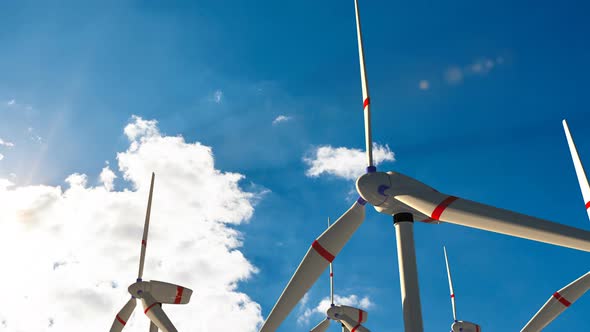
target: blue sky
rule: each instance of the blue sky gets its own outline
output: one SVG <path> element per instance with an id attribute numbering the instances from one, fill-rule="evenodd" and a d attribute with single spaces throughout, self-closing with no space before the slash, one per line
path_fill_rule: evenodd
<path id="1" fill-rule="evenodd" d="M 6 1 L 0 4 L 0 138 L 15 144 L 11 147 L 0 146 L 0 176 L 19 186 L 33 185 L 66 186 L 64 179 L 73 173 L 85 173 L 94 186 L 107 160 L 119 176 L 115 183 L 120 188 L 133 188 L 117 169 L 116 155 L 130 146 L 122 128 L 133 121 L 132 115 L 157 122 L 162 135 L 177 136 L 212 148 L 217 170 L 243 174 L 240 186 L 244 191 L 261 193 L 249 222 L 236 224 L 244 244 L 239 250 L 259 272 L 240 282 L 238 289 L 260 305 L 265 318 L 314 238 L 324 230 L 326 218 L 337 218 L 354 201 L 353 182 L 330 175 L 307 177 L 305 160 L 321 145 L 363 149 L 362 105 L 352 1 L 262 1 L 233 1 L 169 2 L 141 1 L 62 2 L 50 5 L 31 1 Z M 443 192 L 578 227 L 590 229 L 560 121 L 566 117 L 584 163 L 590 164 L 590 134 L 585 129 L 589 108 L 590 48 L 587 43 L 589 6 L 585 2 L 505 1 L 484 4 L 471 1 L 433 2 L 360 1 L 373 115 L 373 139 L 394 151 L 396 161 L 383 163 L 378 169 L 398 171 L 418 179 Z M 587 272 L 587 254 L 453 225 L 415 225 L 425 331 L 447 329 L 452 321 L 442 249 L 446 243 L 454 275 L 459 318 L 479 323 L 486 331 L 519 330 L 554 291 Z M 375 331 L 402 331 L 394 231 L 390 217 L 369 210 L 367 220 L 335 261 L 337 293 L 371 298 L 367 327 Z M 585 326 L 590 300 L 583 297 L 545 331 L 560 331 Z M 304 307 L 298 307 L 279 331 L 307 330 L 323 318 L 313 315 L 308 325 L 296 322 Z M 308 294 L 309 309 L 328 294 L 327 274 Z M 290 119 L 272 125 L 280 114 Z"/>

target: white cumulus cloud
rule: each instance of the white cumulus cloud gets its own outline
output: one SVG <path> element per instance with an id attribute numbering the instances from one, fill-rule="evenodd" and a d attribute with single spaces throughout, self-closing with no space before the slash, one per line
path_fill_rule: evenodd
<path id="1" fill-rule="evenodd" d="M 239 184 L 244 175 L 216 170 L 211 148 L 197 142 L 191 143 L 178 136 L 173 137 L 161 135 L 156 122 L 133 117 L 125 132 L 130 142 L 129 148 L 117 155 L 119 173 L 133 188 L 114 191 L 112 184 L 114 172 L 107 166 L 101 174 L 102 185 L 90 186 L 84 173 L 75 173 L 67 177 L 65 186 L 41 185 L 18 186 L 9 180 L 0 178 L 0 251 L 4 268 L 0 288 L 4 305 L 0 306 L 0 320 L 4 329 L 11 332 L 82 331 L 104 331 L 109 329 L 116 314 L 129 298 L 127 288 L 137 277 L 138 259 L 151 172 L 156 172 L 156 178 L 144 275 L 144 280 L 160 280 L 185 286 L 195 291 L 188 305 L 164 305 L 164 309 L 180 331 L 255 331 L 262 320 L 260 306 L 238 289 L 239 282 L 248 280 L 257 270 L 240 251 L 243 235 L 232 227 L 251 219 L 258 194 L 244 191 Z M 140 304 L 126 326 L 126 332 L 147 331 L 149 323 Z"/>
<path id="2" fill-rule="evenodd" d="M 272 124 L 275 125 L 292 120 L 292 116 L 283 115 L 279 115 L 273 120 Z"/>
<path id="3" fill-rule="evenodd" d="M 364 174 L 366 167 L 366 152 L 359 149 L 354 149 L 343 147 L 339 147 L 335 148 L 329 145 L 319 147 L 313 152 L 311 157 L 305 157 L 304 161 L 309 167 L 305 174 L 310 177 L 317 177 L 323 174 L 329 174 L 344 178 L 353 180 Z M 373 145 L 373 156 L 374 164 L 377 165 L 385 161 L 395 161 L 394 154 L 387 145 L 383 146 L 375 143 Z"/>
<path id="4" fill-rule="evenodd" d="M 112 191 L 114 188 L 114 181 L 117 177 L 115 173 L 111 170 L 109 166 L 107 164 L 102 170 L 99 176 L 99 179 L 107 191 Z"/>
<path id="5" fill-rule="evenodd" d="M 0 139 L 0 146 L 10 147 L 14 147 L 14 143 L 7 141 L 6 141 L 1 138 Z"/>
<path id="6" fill-rule="evenodd" d="M 325 318 L 326 312 L 331 307 L 330 297 L 324 297 L 315 308 L 305 308 L 302 313 L 298 318 L 297 322 L 302 325 L 306 325 L 311 324 L 315 325 Z M 362 297 L 362 298 L 354 294 L 347 296 L 334 295 L 334 303 L 337 305 L 344 305 L 353 307 L 367 311 L 375 306 L 368 296 Z M 312 323 L 312 318 L 316 319 Z"/>

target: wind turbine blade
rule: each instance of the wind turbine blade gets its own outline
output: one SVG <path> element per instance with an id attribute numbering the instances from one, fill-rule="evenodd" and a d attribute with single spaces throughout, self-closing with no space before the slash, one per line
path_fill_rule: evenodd
<path id="1" fill-rule="evenodd" d="M 428 188 L 428 190 L 414 190 L 410 193 L 397 195 L 395 199 L 431 217 L 431 219 L 512 236 L 528 239 L 574 249 L 590 252 L 590 232 L 580 229 L 521 214 L 514 212 L 444 194 Z"/>
<path id="2" fill-rule="evenodd" d="M 177 330 L 163 310 L 161 306 L 161 303 L 157 302 L 149 292 L 143 292 L 141 296 L 145 314 L 158 328 L 164 332 L 177 332 Z"/>
<path id="3" fill-rule="evenodd" d="M 154 323 L 150 321 L 150 325 L 149 332 L 158 332 L 158 328 Z"/>
<path id="4" fill-rule="evenodd" d="M 310 332 L 325 332 L 328 328 L 330 324 L 330 320 L 327 318 L 313 328 Z"/>
<path id="5" fill-rule="evenodd" d="M 136 306 L 136 299 L 132 297 L 123 307 L 118 313 L 115 318 L 111 327 L 110 332 L 121 332 L 134 310 Z"/>
<path id="6" fill-rule="evenodd" d="M 443 246 L 444 253 L 447 272 L 450 292 L 450 296 L 452 305 L 453 317 L 454 321 L 457 321 L 456 312 L 455 295 L 452 280 L 450 268 L 447 254 L 446 247 Z"/>
<path id="7" fill-rule="evenodd" d="M 143 235 L 141 244 L 140 263 L 139 265 L 138 280 L 141 280 L 143 273 L 147 241 L 149 226 L 150 217 L 151 211 L 152 199 L 154 184 L 155 177 L 155 173 L 152 173 L 148 202 L 145 221 L 144 226 Z"/>
<path id="8" fill-rule="evenodd" d="M 300 300 L 316 281 L 329 264 L 341 250 L 365 219 L 365 201 L 359 198 L 359 200 L 322 234 L 313 243 L 297 269 L 261 328 L 260 332 L 274 332 L 284 320 Z"/>
<path id="9" fill-rule="evenodd" d="M 333 306 L 334 304 L 334 294 L 333 271 L 333 265 L 330 261 L 329 268 L 330 286 L 330 301 Z M 330 226 L 330 218 L 328 218 L 328 229 Z"/>
<path id="10" fill-rule="evenodd" d="M 574 142 L 572 137 L 567 123 L 565 119 L 562 122 L 566 136 L 569 148 L 574 165 L 579 184 L 585 204 L 585 207 L 590 219 L 590 188 L 586 174 L 582 163 L 578 154 L 577 149 Z"/>
<path id="11" fill-rule="evenodd" d="M 193 290 L 181 286 L 169 283 L 159 281 L 155 280 L 151 280 L 149 283 L 150 287 L 148 290 L 155 300 L 160 303 L 169 304 L 185 304 L 189 303 Z"/>
<path id="12" fill-rule="evenodd" d="M 362 90 L 364 114 L 365 132 L 366 147 L 368 170 L 372 167 L 374 171 L 372 151 L 371 116 L 370 109 L 370 100 L 368 86 L 363 44 L 358 0 L 355 0 L 355 11 L 357 34 L 360 70 Z"/>
<path id="13" fill-rule="evenodd" d="M 584 275 L 568 285 L 553 294 L 545 304 L 526 325 L 520 332 L 535 332 L 540 331 L 553 321 L 558 316 L 585 293 L 590 289 L 590 271 Z"/>
<path id="14" fill-rule="evenodd" d="M 352 318 L 345 314 L 342 314 L 338 317 L 340 321 L 349 331 L 354 332 L 370 332 L 370 331 L 358 322 L 352 319 Z"/>

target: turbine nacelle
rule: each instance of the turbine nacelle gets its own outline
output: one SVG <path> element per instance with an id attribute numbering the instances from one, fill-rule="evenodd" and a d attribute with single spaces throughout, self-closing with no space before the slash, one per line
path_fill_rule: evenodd
<path id="1" fill-rule="evenodd" d="M 357 190 L 361 197 L 372 205 L 380 213 L 391 215 L 402 212 L 408 212 L 413 214 L 416 220 L 433 222 L 427 216 L 415 209 L 403 203 L 395 198 L 397 196 L 411 194 L 437 193 L 436 190 L 421 182 L 397 172 L 375 172 L 371 173 L 367 173 L 358 178 L 356 184 Z M 435 219 L 433 223 L 439 223 Z"/>
<path id="2" fill-rule="evenodd" d="M 451 326 L 451 331 L 454 332 L 481 332 L 481 327 L 477 324 L 465 321 L 455 321 Z"/>
<path id="3" fill-rule="evenodd" d="M 366 311 L 356 308 L 348 306 L 342 305 L 333 305 L 328 309 L 327 314 L 328 318 L 337 321 L 342 321 L 345 316 L 349 320 L 354 322 L 358 324 L 363 323 L 367 321 L 368 315 Z"/>
<path id="4" fill-rule="evenodd" d="M 156 302 L 166 304 L 187 304 L 190 300 L 192 294 L 192 290 L 179 285 L 153 280 L 151 281 L 141 281 L 134 283 L 128 287 L 129 293 L 134 297 L 142 299 L 145 292 L 150 293 Z"/>

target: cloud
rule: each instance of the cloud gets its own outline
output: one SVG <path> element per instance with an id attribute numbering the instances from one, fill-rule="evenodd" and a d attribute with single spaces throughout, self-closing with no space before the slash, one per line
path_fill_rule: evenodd
<path id="1" fill-rule="evenodd" d="M 223 91 L 219 89 L 213 93 L 213 101 L 218 104 L 220 104 L 222 102 L 223 96 Z"/>
<path id="2" fill-rule="evenodd" d="M 6 105 L 11 106 L 15 105 L 16 103 L 15 99 L 13 99 L 9 100 L 6 104 Z"/>
<path id="3" fill-rule="evenodd" d="M 102 170 L 99 176 L 99 179 L 107 191 L 112 191 L 114 188 L 114 181 L 117 177 L 115 173 L 111 170 L 109 166 L 107 164 Z"/>
<path id="4" fill-rule="evenodd" d="M 342 147 L 335 148 L 329 145 L 319 147 L 312 153 L 313 157 L 306 157 L 302 160 L 309 166 L 305 174 L 310 177 L 317 177 L 323 174 L 329 174 L 348 179 L 353 180 L 357 178 L 365 172 L 366 164 L 366 152 L 358 149 L 353 149 Z M 373 144 L 373 158 L 376 166 L 384 161 L 395 161 L 394 154 L 387 145 L 383 146 L 376 143 Z"/>
<path id="5" fill-rule="evenodd" d="M 33 127 L 29 127 L 28 126 L 27 131 L 29 135 L 29 138 L 33 141 L 37 143 L 41 143 L 43 142 L 43 138 L 35 133 L 35 131 Z"/>
<path id="6" fill-rule="evenodd" d="M 4 155 L 0 153 L 0 161 L 4 159 Z"/>
<path id="7" fill-rule="evenodd" d="M 10 147 L 14 147 L 14 143 L 7 141 L 6 141 L 1 138 L 0 139 L 0 146 Z"/>
<path id="8" fill-rule="evenodd" d="M 324 297 L 315 308 L 305 308 L 302 313 L 297 319 L 297 323 L 301 325 L 316 324 L 325 317 L 327 310 L 331 307 L 330 297 Z M 361 298 L 358 296 L 353 294 L 345 297 L 337 295 L 334 296 L 334 303 L 337 305 L 344 305 L 366 310 L 368 310 L 374 307 L 374 303 L 366 296 Z M 311 322 L 311 318 L 317 318 L 317 322 Z"/>
<path id="9" fill-rule="evenodd" d="M 444 76 L 445 80 L 448 84 L 455 85 L 461 83 L 465 78 L 473 76 L 485 76 L 495 68 L 500 65 L 504 64 L 504 57 L 499 56 L 494 59 L 486 57 L 482 57 L 477 59 L 471 63 L 465 66 L 452 66 L 448 68 L 445 72 Z"/>
<path id="10" fill-rule="evenodd" d="M 449 67 L 445 73 L 445 80 L 450 84 L 454 85 L 455 84 L 462 83 L 464 74 L 462 69 L 458 67 Z"/>
<path id="11" fill-rule="evenodd" d="M 283 115 L 279 115 L 273 120 L 272 124 L 275 125 L 279 124 L 280 123 L 291 121 L 294 118 L 291 116 Z"/>
<path id="12" fill-rule="evenodd" d="M 428 90 L 430 88 L 430 84 L 428 80 L 422 80 L 419 82 L 419 86 L 420 90 Z"/>
<path id="13" fill-rule="evenodd" d="M 0 201 L 4 203 L 0 213 L 0 247 L 4 269 L 0 291 L 6 303 L 0 311 L 0 321 L 12 332 L 41 331 L 104 331 L 109 329 L 116 314 L 129 298 L 127 287 L 137 276 L 138 258 L 151 171 L 156 171 L 156 178 L 144 276 L 145 280 L 161 280 L 189 287 L 194 291 L 190 304 L 180 306 L 164 305 L 164 309 L 180 331 L 254 331 L 262 321 L 260 306 L 238 289 L 239 283 L 248 280 L 258 271 L 240 251 L 243 235 L 233 227 L 246 222 L 252 217 L 258 193 L 241 190 L 240 182 L 245 176 L 216 169 L 212 149 L 197 142 L 187 142 L 180 136 L 165 136 L 159 132 L 156 121 L 133 117 L 125 129 L 130 144 L 126 150 L 117 154 L 117 171 L 132 188 L 115 191 L 112 185 L 114 171 L 107 165 L 101 173 L 101 186 L 90 186 L 86 174 L 75 173 L 67 177 L 64 186 L 44 185 L 19 186 L 6 179 L 0 178 Z M 146 331 L 149 324 L 140 304 L 124 330 L 128 332 Z"/>

